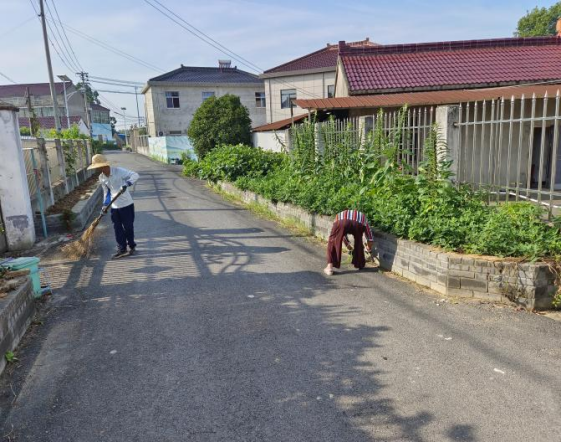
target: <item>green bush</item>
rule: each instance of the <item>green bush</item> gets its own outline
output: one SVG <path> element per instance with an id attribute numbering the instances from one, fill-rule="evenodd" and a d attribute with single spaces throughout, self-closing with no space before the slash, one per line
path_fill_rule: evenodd
<path id="1" fill-rule="evenodd" d="M 241 104 L 240 98 L 234 95 L 228 94 L 219 98 L 211 97 L 205 100 L 195 113 L 188 129 L 187 133 L 193 145 L 198 158 L 202 159 L 212 150 L 221 145 L 234 144 L 250 144 L 251 121 L 248 109 Z"/>
<path id="2" fill-rule="evenodd" d="M 319 132 L 323 147 L 321 153 L 316 149 L 318 135 L 310 122 L 292 128 L 293 146 L 291 153 L 274 153 L 242 145 L 225 145 L 213 150 L 198 162 L 190 160 L 184 163 L 184 174 L 212 181 L 223 180 L 233 182 L 240 189 L 253 191 L 275 202 L 292 203 L 314 213 L 332 216 L 342 210 L 351 208 L 363 211 L 373 226 L 398 236 L 456 251 L 506 257 L 524 257 L 532 259 L 561 255 L 561 237 L 558 226 L 552 227 L 543 222 L 543 210 L 529 203 L 512 203 L 489 207 L 487 195 L 475 191 L 465 186 L 456 187 L 453 183 L 450 162 L 442 159 L 447 158 L 446 146 L 439 138 L 437 128 L 433 129 L 425 142 L 424 157 L 416 177 L 405 173 L 407 165 L 401 164 L 404 120 L 402 111 L 395 127 L 389 133 L 377 126 L 368 139 L 360 141 L 364 149 L 357 149 L 354 127 L 335 137 Z"/>
<path id="3" fill-rule="evenodd" d="M 282 154 L 261 150 L 263 149 L 242 145 L 236 145 L 234 146 L 222 146 L 211 151 L 198 163 L 199 175 L 200 178 L 216 182 L 220 180 L 233 181 L 242 176 L 261 176 L 265 175 L 270 171 L 280 166 L 284 158 Z"/>

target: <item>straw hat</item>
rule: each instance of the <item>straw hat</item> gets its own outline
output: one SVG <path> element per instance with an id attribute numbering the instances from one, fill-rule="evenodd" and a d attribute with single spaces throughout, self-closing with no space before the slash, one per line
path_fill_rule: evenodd
<path id="1" fill-rule="evenodd" d="M 92 157 L 92 164 L 87 168 L 88 170 L 100 168 L 108 166 L 110 166 L 104 155 L 100 154 L 97 154 Z"/>

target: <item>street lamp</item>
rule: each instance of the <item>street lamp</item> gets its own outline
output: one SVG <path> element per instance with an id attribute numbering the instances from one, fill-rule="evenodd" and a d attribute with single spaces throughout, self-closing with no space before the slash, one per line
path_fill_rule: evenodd
<path id="1" fill-rule="evenodd" d="M 68 104 L 68 100 L 66 88 L 66 82 L 71 82 L 71 80 L 68 76 L 64 75 L 58 75 L 58 78 L 63 81 L 64 96 L 66 113 L 67 125 L 67 129 L 71 128 L 70 127 L 70 122 Z"/>
<path id="2" fill-rule="evenodd" d="M 127 127 L 126 116 L 126 107 L 121 107 L 121 109 L 123 112 L 124 123 L 125 129 L 124 128 L 125 136 L 125 142 L 128 147 Z"/>

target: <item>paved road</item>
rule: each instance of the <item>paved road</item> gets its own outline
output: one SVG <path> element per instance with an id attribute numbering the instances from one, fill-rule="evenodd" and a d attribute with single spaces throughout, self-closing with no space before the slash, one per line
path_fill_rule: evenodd
<path id="1" fill-rule="evenodd" d="M 137 155 L 110 154 L 111 161 L 139 171 L 141 178 L 135 190 L 139 255 L 118 261 L 107 260 L 114 247 L 107 219 L 98 255 L 84 264 L 70 265 L 53 256 L 48 267 L 56 290 L 49 317 L 21 354 L 22 362 L 13 406 L 1 408 L 5 439 L 37 441 L 418 441 L 561 441 L 561 323 L 539 316 L 492 306 L 444 303 L 406 283 L 379 273 L 346 271 L 330 279 L 322 274 L 323 249 L 220 199 L 198 183 L 180 177 L 175 171 Z"/>

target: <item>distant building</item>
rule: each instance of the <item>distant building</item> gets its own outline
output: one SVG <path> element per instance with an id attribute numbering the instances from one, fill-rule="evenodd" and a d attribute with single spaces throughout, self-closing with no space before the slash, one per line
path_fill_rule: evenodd
<path id="1" fill-rule="evenodd" d="M 253 127 L 264 124 L 266 120 L 265 110 L 266 106 L 265 91 L 263 81 L 253 74 L 240 70 L 236 67 L 231 67 L 229 61 L 221 61 L 218 67 L 190 67 L 182 65 L 177 69 L 149 80 L 142 92 L 145 97 L 145 110 L 147 127 L 149 136 L 185 135 L 195 112 L 205 99 L 211 96 L 219 97 L 228 94 L 232 94 L 240 97 L 241 103 L 248 108 Z"/>
<path id="2" fill-rule="evenodd" d="M 111 124 L 110 110 L 98 104 L 94 103 L 91 106 L 92 135 L 95 140 L 100 136 L 106 141 L 111 141 L 114 139 Z"/>
<path id="3" fill-rule="evenodd" d="M 271 123 L 291 118 L 291 99 L 313 99 L 332 98 L 335 93 L 335 82 L 339 49 L 338 44 L 328 44 L 324 48 L 265 71 L 260 77 L 265 83 L 267 123 Z M 348 45 L 358 48 L 378 46 L 367 38 L 365 40 L 349 43 Z M 295 116 L 308 112 L 295 106 L 292 111 Z"/>
<path id="4" fill-rule="evenodd" d="M 41 126 L 44 130 L 55 128 L 54 116 L 54 112 L 49 83 L 33 83 L 30 84 L 0 85 L 0 100 L 13 105 L 19 108 L 18 119 L 21 126 L 29 126 L 30 113 L 28 108 L 31 106 Z M 73 83 L 65 82 L 57 82 L 55 86 L 57 101 L 58 113 L 61 125 L 63 129 L 68 127 L 67 114 L 64 95 L 64 91 L 65 87 L 68 104 L 68 115 L 71 124 L 80 120 L 85 124 L 87 121 L 83 94 L 78 91 Z"/>

